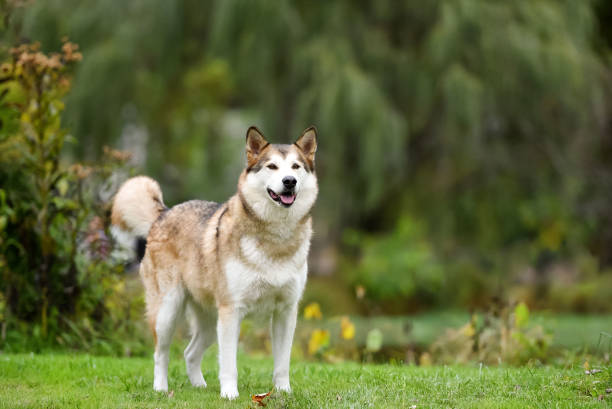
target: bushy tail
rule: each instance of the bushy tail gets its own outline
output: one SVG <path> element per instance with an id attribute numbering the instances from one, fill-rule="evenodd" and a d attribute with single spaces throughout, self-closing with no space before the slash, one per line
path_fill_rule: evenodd
<path id="1" fill-rule="evenodd" d="M 114 198 L 112 207 L 111 220 L 112 227 L 111 231 L 116 240 L 123 245 L 127 247 L 134 247 L 135 239 L 146 240 L 151 226 L 161 213 L 166 207 L 163 202 L 163 197 L 159 184 L 154 180 L 145 176 L 137 176 L 126 181 L 120 188 Z"/>

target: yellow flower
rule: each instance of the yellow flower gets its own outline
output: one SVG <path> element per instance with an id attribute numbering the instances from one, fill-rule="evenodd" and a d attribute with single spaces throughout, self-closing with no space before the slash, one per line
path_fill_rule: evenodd
<path id="1" fill-rule="evenodd" d="M 313 302 L 309 304 L 304 308 L 304 318 L 308 320 L 311 319 L 321 319 L 322 315 L 319 304 L 315 302 Z"/>
<path id="2" fill-rule="evenodd" d="M 344 316 L 346 317 L 342 317 L 341 324 L 341 335 L 343 339 L 348 340 L 353 339 L 355 335 L 355 327 L 348 317 Z"/>
<path id="3" fill-rule="evenodd" d="M 308 354 L 313 355 L 329 345 L 330 335 L 329 331 L 319 329 L 315 329 L 311 334 L 308 344 Z"/>
<path id="4" fill-rule="evenodd" d="M 460 329 L 461 333 L 467 337 L 471 337 L 475 335 L 475 329 L 471 322 L 470 322 L 461 327 Z"/>
<path id="5" fill-rule="evenodd" d="M 431 366 L 432 364 L 432 359 L 431 355 L 427 352 L 425 352 L 420 356 L 419 361 L 420 366 Z"/>

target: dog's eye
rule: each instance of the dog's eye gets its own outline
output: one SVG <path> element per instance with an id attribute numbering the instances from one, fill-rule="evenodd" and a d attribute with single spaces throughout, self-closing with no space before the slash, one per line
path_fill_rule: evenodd
<path id="1" fill-rule="evenodd" d="M 270 164 L 266 166 L 268 167 L 267 168 L 272 170 L 276 170 L 279 168 L 274 164 Z"/>
<path id="2" fill-rule="evenodd" d="M 296 163 L 295 162 L 292 166 L 292 169 L 299 169 L 300 167 L 301 166 Z"/>

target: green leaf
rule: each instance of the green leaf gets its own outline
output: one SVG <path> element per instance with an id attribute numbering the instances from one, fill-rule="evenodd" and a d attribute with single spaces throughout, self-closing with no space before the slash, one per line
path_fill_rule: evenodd
<path id="1" fill-rule="evenodd" d="M 529 310 L 527 306 L 523 301 L 516 306 L 514 311 L 515 319 L 515 325 L 517 328 L 521 328 L 525 326 L 528 322 L 529 318 Z"/>
<path id="2" fill-rule="evenodd" d="M 57 182 L 57 188 L 61 196 L 65 196 L 68 190 L 69 186 L 68 181 L 64 178 L 63 178 Z"/>
<path id="3" fill-rule="evenodd" d="M 369 331 L 367 335 L 366 342 L 366 349 L 371 352 L 376 352 L 380 350 L 383 344 L 383 333 L 377 328 L 376 328 Z"/>

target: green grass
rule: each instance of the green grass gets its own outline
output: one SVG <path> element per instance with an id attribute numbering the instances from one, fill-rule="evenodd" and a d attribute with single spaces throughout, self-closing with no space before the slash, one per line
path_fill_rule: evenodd
<path id="1" fill-rule="evenodd" d="M 410 408 L 452 407 L 457 408 L 561 408 L 592 407 L 603 408 L 612 406 L 612 394 L 606 394 L 605 389 L 612 388 L 612 370 L 608 368 L 595 375 L 586 375 L 581 367 L 563 369 L 554 367 L 522 368 L 465 366 L 461 367 L 420 367 L 397 365 L 362 365 L 355 363 L 327 364 L 300 361 L 293 364 L 291 370 L 294 393 L 290 394 L 274 394 L 268 400 L 268 408 L 314 408 L 323 407 L 346 408 Z M 216 351 L 207 351 L 203 364 L 204 375 L 209 385 L 207 389 L 192 388 L 187 381 L 182 361 L 176 358 L 170 364 L 170 389 L 174 391 L 172 396 L 152 391 L 152 359 L 140 358 L 122 358 L 51 354 L 47 355 L 9 354 L 0 355 L 0 408 L 217 408 L 244 408 L 255 407 L 250 398 L 251 394 L 266 392 L 271 388 L 272 361 L 268 358 L 239 357 L 239 400 L 232 402 L 219 399 L 219 384 L 217 378 Z"/>

